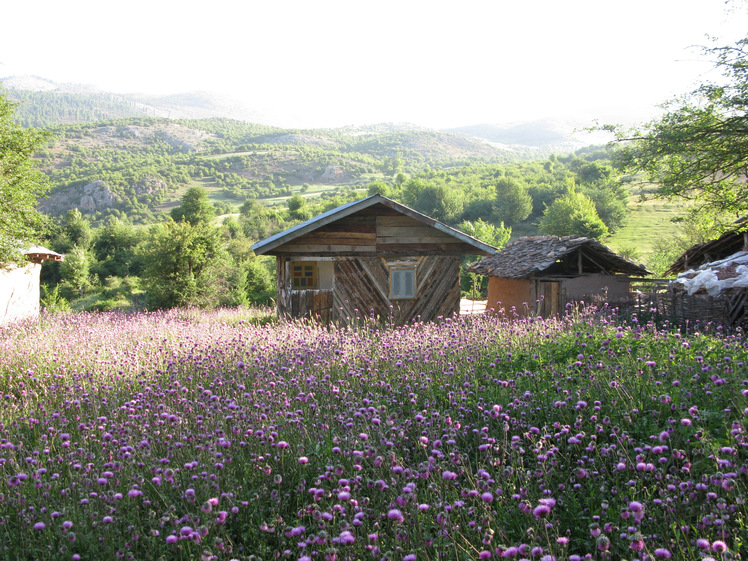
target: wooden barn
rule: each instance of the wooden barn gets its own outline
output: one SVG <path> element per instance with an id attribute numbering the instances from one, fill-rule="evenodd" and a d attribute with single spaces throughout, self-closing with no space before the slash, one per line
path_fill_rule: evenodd
<path id="1" fill-rule="evenodd" d="M 23 251 L 29 264 L 23 266 L 11 266 L 4 268 L 0 268 L 0 325 L 5 325 L 19 321 L 38 317 L 40 310 L 40 274 L 42 261 L 47 260 L 62 261 L 64 256 L 39 246 L 32 246 Z"/>
<path id="2" fill-rule="evenodd" d="M 291 318 L 312 317 L 324 321 L 344 324 L 353 318 L 375 316 L 380 320 L 403 324 L 416 319 L 427 321 L 460 313 L 460 257 L 464 255 L 492 255 L 497 249 L 381 195 L 374 195 L 341 206 L 255 244 L 252 248 L 258 255 L 267 254 L 277 256 L 277 308 L 280 317 Z"/>
<path id="3" fill-rule="evenodd" d="M 612 302 L 629 300 L 631 277 L 639 277 L 651 274 L 644 268 L 616 254 L 597 240 L 580 236 L 540 236 L 521 238 L 510 243 L 496 254 L 470 266 L 467 271 L 489 276 L 487 309 L 514 311 L 520 316 L 537 315 L 545 317 L 562 314 L 568 302 Z"/>

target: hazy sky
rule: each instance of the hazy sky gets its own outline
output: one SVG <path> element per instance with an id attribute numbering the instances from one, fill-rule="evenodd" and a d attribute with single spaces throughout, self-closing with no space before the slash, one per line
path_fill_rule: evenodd
<path id="1" fill-rule="evenodd" d="M 90 84 L 115 92 L 173 93 L 198 90 L 227 93 L 252 108 L 294 116 L 296 126 L 333 126 L 381 122 L 409 122 L 425 126 L 442 127 L 548 118 L 615 121 L 648 119 L 659 102 L 692 89 L 697 81 L 707 78 L 712 65 L 702 60 L 698 46 L 709 44 L 707 33 L 726 44 L 744 36 L 748 27 L 748 4 L 738 2 L 725 6 L 724 0 L 438 0 L 219 0 L 196 2 L 161 0 L 106 2 L 99 0 L 34 0 L 4 5 L 0 22 L 0 77 L 30 73 L 57 81 Z"/>

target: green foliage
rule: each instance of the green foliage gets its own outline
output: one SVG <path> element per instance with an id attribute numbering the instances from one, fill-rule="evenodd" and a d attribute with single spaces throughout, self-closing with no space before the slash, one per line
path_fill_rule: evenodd
<path id="1" fill-rule="evenodd" d="M 391 187 L 386 183 L 382 181 L 374 181 L 369 184 L 367 192 L 369 196 L 377 194 L 387 197 L 391 197 Z M 405 181 L 405 177 L 400 174 L 403 182 Z"/>
<path id="2" fill-rule="evenodd" d="M 289 198 L 286 202 L 289 212 L 289 216 L 294 220 L 303 221 L 313 217 L 314 211 L 307 206 L 307 202 L 304 197 L 297 193 Z"/>
<path id="3" fill-rule="evenodd" d="M 447 223 L 453 223 L 461 217 L 464 207 L 464 202 L 460 192 L 443 184 L 428 184 L 418 180 L 408 180 L 404 187 L 411 207 L 428 216 Z"/>
<path id="4" fill-rule="evenodd" d="M 497 222 L 510 226 L 518 222 L 525 220 L 531 213 L 533 206 L 533 201 L 525 185 L 516 179 L 508 178 L 502 178 L 497 181 L 495 188 L 496 190 L 496 202 L 493 208 L 493 216 Z"/>
<path id="5" fill-rule="evenodd" d="M 555 201 L 546 210 L 539 223 L 540 232 L 545 235 L 554 235 L 559 236 L 578 235 L 600 239 L 608 234 L 607 228 L 598 215 L 593 202 L 589 197 L 576 190 L 573 185 L 570 185 L 568 193 Z"/>
<path id="6" fill-rule="evenodd" d="M 55 285 L 52 289 L 49 289 L 46 284 L 41 286 L 40 305 L 43 310 L 48 313 L 62 313 L 70 311 L 71 308 L 69 302 L 62 296 L 59 285 Z"/>
<path id="7" fill-rule="evenodd" d="M 93 236 L 90 223 L 76 207 L 68 211 L 65 216 L 63 225 L 58 235 L 53 241 L 55 249 L 60 252 L 65 253 L 76 247 L 87 249 L 91 246 Z"/>
<path id="8" fill-rule="evenodd" d="M 473 221 L 466 221 L 461 223 L 457 229 L 481 241 L 500 249 L 507 244 L 511 236 L 511 228 L 505 227 L 503 223 L 498 225 L 487 222 L 481 219 Z"/>
<path id="9" fill-rule="evenodd" d="M 672 234 L 658 239 L 654 242 L 652 252 L 647 261 L 648 267 L 655 275 L 662 276 L 670 267 L 685 251 L 698 244 L 704 243 L 714 238 L 716 225 L 714 221 L 710 221 L 707 216 L 702 221 L 686 220 L 678 221 Z"/>
<path id="10" fill-rule="evenodd" d="M 246 293 L 250 303 L 261 305 L 268 305 L 276 296 L 275 260 L 271 258 L 259 257 L 248 259 L 243 267 L 243 271 L 246 277 Z"/>
<path id="11" fill-rule="evenodd" d="M 38 198 L 44 195 L 49 187 L 45 176 L 36 168 L 33 158 L 34 153 L 41 148 L 46 139 L 46 135 L 31 129 L 24 129 L 13 121 L 15 107 L 0 91 L 0 266 L 13 262 L 19 263 L 23 262 L 20 250 L 38 238 L 42 225 L 42 219 L 36 208 Z"/>
<path id="12" fill-rule="evenodd" d="M 589 187 L 581 186 L 579 190 L 590 198 L 593 202 L 598 215 L 611 233 L 616 231 L 625 225 L 627 219 L 629 214 L 628 204 L 629 200 L 629 194 L 625 187 L 620 183 L 616 185 L 603 184 Z"/>
<path id="13" fill-rule="evenodd" d="M 177 222 L 184 220 L 193 226 L 210 223 L 215 216 L 215 209 L 211 204 L 208 197 L 208 193 L 203 187 L 191 187 L 186 191 L 181 200 L 180 206 L 174 208 L 171 212 L 171 217 Z"/>
<path id="14" fill-rule="evenodd" d="M 462 222 L 459 226 L 459 230 L 475 238 L 499 249 L 503 248 L 509 241 L 512 232 L 511 228 L 504 227 L 504 224 L 497 225 L 483 221 L 481 218 L 474 221 L 468 221 Z M 466 270 L 469 265 L 478 260 L 478 256 L 465 256 L 461 261 L 460 281 L 462 293 L 467 297 L 478 296 L 483 296 L 487 292 L 488 284 L 488 276 L 467 272 Z"/>
<path id="15" fill-rule="evenodd" d="M 70 291 L 76 291 L 81 295 L 91 287 L 91 257 L 87 250 L 76 245 L 74 246 L 66 253 L 64 261 L 60 264 L 60 272 L 64 286 L 68 286 L 68 296 L 74 296 L 75 292 Z"/>
<path id="16" fill-rule="evenodd" d="M 106 93 L 79 94 L 54 91 L 50 92 L 44 91 L 13 90 L 10 94 L 14 100 L 20 102 L 16 114 L 15 120 L 24 127 L 44 127 L 63 122 L 86 121 L 98 121 L 106 119 L 145 116 L 149 109 L 140 107 L 131 102 L 123 100 Z"/>
<path id="17" fill-rule="evenodd" d="M 127 277 L 133 275 L 139 275 L 143 269 L 143 263 L 136 249 L 143 239 L 143 231 L 136 229 L 129 221 L 111 217 L 102 228 L 95 230 L 94 235 L 93 250 L 97 263 L 93 270 L 101 279 L 109 277 Z"/>
<path id="18" fill-rule="evenodd" d="M 627 141 L 616 155 L 617 165 L 630 172 L 641 173 L 658 186 L 657 194 L 662 197 L 686 199 L 695 202 L 692 213 L 698 217 L 704 212 L 731 212 L 733 216 L 744 214 L 748 208 L 748 185 L 745 180 L 745 163 L 748 159 L 748 137 L 745 133 L 748 118 L 748 36 L 734 45 L 704 49 L 705 53 L 716 62 L 716 68 L 723 72 L 724 80 L 720 83 L 706 83 L 691 93 L 668 103 L 662 116 L 643 126 L 642 130 L 624 131 L 618 129 L 619 139 Z"/>
<path id="19" fill-rule="evenodd" d="M 224 267 L 227 256 L 221 246 L 217 230 L 208 225 L 201 223 L 193 226 L 188 222 L 168 222 L 152 227 L 143 255 L 145 265 L 144 278 L 147 294 L 146 306 L 151 309 L 185 306 L 210 307 L 216 306 L 227 291 L 227 286 Z"/>

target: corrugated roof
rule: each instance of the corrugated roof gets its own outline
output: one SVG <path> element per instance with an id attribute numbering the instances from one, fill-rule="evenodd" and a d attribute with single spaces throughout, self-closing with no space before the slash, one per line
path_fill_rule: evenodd
<path id="1" fill-rule="evenodd" d="M 254 244 L 251 248 L 256 254 L 260 255 L 272 250 L 279 246 L 337 220 L 377 204 L 382 204 L 405 215 L 409 216 L 456 238 L 463 242 L 473 246 L 482 253 L 494 254 L 498 249 L 410 208 L 381 195 L 375 194 L 363 199 L 345 204 L 324 213 Z"/>
<path id="2" fill-rule="evenodd" d="M 546 271 L 559 261 L 581 249 L 583 256 L 594 263 L 602 271 L 609 273 L 621 273 L 633 276 L 643 276 L 652 274 L 644 268 L 615 253 L 595 239 L 581 236 L 537 236 L 535 237 L 524 237 L 510 243 L 494 255 L 470 266 L 467 271 L 490 276 L 509 278 L 525 278 L 538 275 Z"/>

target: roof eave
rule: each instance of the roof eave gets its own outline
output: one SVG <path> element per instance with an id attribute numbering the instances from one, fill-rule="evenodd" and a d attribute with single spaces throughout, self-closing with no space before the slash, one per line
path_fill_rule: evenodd
<path id="1" fill-rule="evenodd" d="M 329 211 L 276 234 L 254 244 L 251 248 L 257 255 L 261 255 L 273 250 L 275 248 L 318 228 L 378 203 L 382 195 L 373 195 L 364 199 L 346 204 Z"/>
<path id="2" fill-rule="evenodd" d="M 276 248 L 318 228 L 377 204 L 380 204 L 411 217 L 476 248 L 479 252 L 492 255 L 499 249 L 461 232 L 419 212 L 378 194 L 369 197 L 338 207 L 277 234 L 255 244 L 250 248 L 258 255 L 262 255 L 272 251 Z"/>

